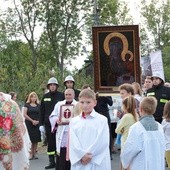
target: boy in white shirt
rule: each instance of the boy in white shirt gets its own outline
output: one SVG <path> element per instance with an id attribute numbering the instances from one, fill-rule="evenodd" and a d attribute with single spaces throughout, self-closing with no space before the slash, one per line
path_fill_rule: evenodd
<path id="1" fill-rule="evenodd" d="M 69 125 L 70 129 L 69 150 L 71 165 L 71 170 L 106 170 L 111 170 L 110 156 L 109 147 L 109 130 L 107 120 L 107 118 L 100 114 L 96 112 L 95 113 L 94 107 L 96 104 L 96 98 L 95 94 L 92 90 L 88 89 L 85 89 L 80 92 L 79 97 L 79 101 L 80 107 L 82 111 L 80 115 L 73 118 L 72 119 Z"/>
<path id="2" fill-rule="evenodd" d="M 164 170 L 165 168 L 165 162 L 164 158 L 165 154 L 165 142 L 163 130 L 162 125 L 155 121 L 153 114 L 155 112 L 157 104 L 157 100 L 153 97 L 144 97 L 140 103 L 139 109 L 140 113 L 140 117 L 139 121 L 132 125 L 129 131 L 128 137 L 126 141 L 123 149 L 121 153 L 121 159 L 123 167 L 123 168 L 127 169 L 128 167 L 132 170 Z"/>

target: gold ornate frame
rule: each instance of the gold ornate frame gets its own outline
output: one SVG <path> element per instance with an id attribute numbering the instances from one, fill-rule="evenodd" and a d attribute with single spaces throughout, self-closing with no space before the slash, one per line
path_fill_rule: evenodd
<path id="1" fill-rule="evenodd" d="M 136 82 L 141 83 L 141 72 L 140 63 L 139 40 L 139 29 L 138 25 L 129 25 L 125 26 L 96 26 L 92 28 L 93 43 L 94 61 L 94 79 L 95 91 L 103 93 L 118 93 L 118 86 L 124 83 L 129 83 Z"/>

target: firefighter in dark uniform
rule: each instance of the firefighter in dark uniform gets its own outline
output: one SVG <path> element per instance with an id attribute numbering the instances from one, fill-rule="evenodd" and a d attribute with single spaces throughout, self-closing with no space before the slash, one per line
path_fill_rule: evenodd
<path id="1" fill-rule="evenodd" d="M 165 87 L 164 84 L 164 78 L 159 72 L 155 72 L 154 74 L 153 72 L 152 79 L 153 83 L 153 87 L 147 90 L 147 94 L 145 95 L 150 96 L 154 96 L 157 100 L 157 107 L 155 112 L 153 116 L 154 116 L 155 120 L 159 122 L 160 124 L 162 121 L 163 111 L 165 103 L 170 100 L 170 89 L 169 87 Z"/>
<path id="2" fill-rule="evenodd" d="M 55 163 L 56 145 L 55 132 L 52 133 L 51 130 L 51 126 L 49 121 L 49 117 L 53 110 L 55 105 L 58 101 L 60 101 L 64 100 L 64 94 L 58 91 L 57 92 L 58 86 L 58 82 L 56 78 L 53 77 L 48 80 L 48 82 L 47 87 L 49 91 L 48 93 L 44 94 L 44 95 L 41 101 L 40 112 L 40 131 L 42 132 L 45 127 L 45 131 L 47 140 L 47 153 L 49 157 L 49 164 L 44 168 L 47 169 L 55 168 Z"/>
<path id="3" fill-rule="evenodd" d="M 73 89 L 75 93 L 75 100 L 79 101 L 78 100 L 78 98 L 80 91 L 74 88 L 75 82 L 74 78 L 70 75 L 66 77 L 64 81 L 64 86 L 65 84 L 66 89 L 69 88 Z"/>

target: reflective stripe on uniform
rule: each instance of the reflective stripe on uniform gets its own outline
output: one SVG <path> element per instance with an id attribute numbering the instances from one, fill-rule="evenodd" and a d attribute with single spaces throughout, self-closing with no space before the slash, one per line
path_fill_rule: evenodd
<path id="1" fill-rule="evenodd" d="M 55 155 L 56 152 L 54 151 L 50 152 L 47 152 L 47 155 Z"/>
<path id="2" fill-rule="evenodd" d="M 44 98 L 44 101 L 51 101 L 51 98 Z"/>
<path id="3" fill-rule="evenodd" d="M 160 102 L 163 103 L 167 103 L 169 101 L 166 99 L 160 99 Z"/>
<path id="4" fill-rule="evenodd" d="M 155 92 L 150 92 L 152 93 L 147 93 L 147 96 L 154 96 L 155 94 Z"/>

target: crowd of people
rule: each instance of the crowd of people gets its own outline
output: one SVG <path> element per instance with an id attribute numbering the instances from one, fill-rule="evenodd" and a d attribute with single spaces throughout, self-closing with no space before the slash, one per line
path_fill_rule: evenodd
<path id="1" fill-rule="evenodd" d="M 24 170 L 29 169 L 29 162 L 35 159 L 38 160 L 38 143 L 42 141 L 42 135 L 45 135 L 47 146 L 48 164 L 44 169 L 69 170 L 111 170 L 111 166 L 112 154 L 117 152 L 115 145 L 120 145 L 120 170 L 165 170 L 165 162 L 170 170 L 170 87 L 166 84 L 164 79 L 158 72 L 151 76 L 147 76 L 142 86 L 136 82 L 131 84 L 125 83 L 119 86 L 119 93 L 121 101 L 118 108 L 112 96 L 102 96 L 96 92 L 88 85 L 84 85 L 81 90 L 75 89 L 75 80 L 71 75 L 67 76 L 64 81 L 65 91 L 63 92 L 58 91 L 59 83 L 55 77 L 51 77 L 47 83 L 47 91 L 40 101 L 36 92 L 30 92 L 27 97 L 21 114 L 21 112 L 17 104 L 17 93 L 13 92 L 6 94 L 0 92 L 0 169 L 13 170 L 13 169 Z M 110 115 L 109 107 L 117 108 L 112 110 Z M 114 121 L 111 119 L 113 114 Z M 19 158 L 21 163 L 18 165 Z"/>

